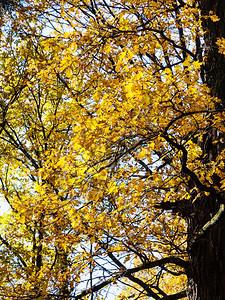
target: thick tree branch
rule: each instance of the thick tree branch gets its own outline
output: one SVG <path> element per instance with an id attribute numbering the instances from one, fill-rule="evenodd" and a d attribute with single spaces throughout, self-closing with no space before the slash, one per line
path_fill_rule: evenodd
<path id="1" fill-rule="evenodd" d="M 189 247 L 192 247 L 195 242 L 208 230 L 216 223 L 221 219 L 222 215 L 224 215 L 225 206 L 224 204 L 220 204 L 220 207 L 217 213 L 201 228 L 189 242 Z"/>
<path id="2" fill-rule="evenodd" d="M 181 267 L 186 269 L 187 267 L 187 262 L 177 257 L 167 257 L 153 262 L 149 262 L 133 268 L 127 269 L 125 267 L 111 252 L 108 252 L 109 257 L 119 266 L 122 270 L 116 273 L 109 279 L 99 284 L 95 285 L 91 288 L 85 290 L 78 295 L 70 298 L 72 298 L 78 300 L 85 296 L 98 291 L 120 278 L 125 277 L 138 284 L 147 292 L 147 294 L 155 299 L 160 299 L 157 294 L 155 294 L 147 284 L 132 275 L 133 274 L 142 270 L 152 269 L 151 268 L 164 266 L 166 264 L 175 264 Z M 179 293 L 175 295 L 169 296 L 167 297 L 171 297 L 173 296 L 175 298 L 168 298 L 169 299 L 179 299 L 183 297 L 178 298 L 180 294 L 181 295 L 184 295 L 185 292 L 181 292 L 184 294 Z M 167 299 L 167 298 L 163 298 L 163 299 Z"/>

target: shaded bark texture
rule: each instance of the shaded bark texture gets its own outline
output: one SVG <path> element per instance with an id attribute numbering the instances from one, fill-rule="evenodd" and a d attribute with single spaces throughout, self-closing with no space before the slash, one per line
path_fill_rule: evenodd
<path id="1" fill-rule="evenodd" d="M 198 231 L 218 212 L 220 205 L 224 198 L 223 194 L 213 192 L 208 196 L 202 197 L 200 200 L 193 204 L 191 214 L 190 212 L 188 223 L 188 233 L 189 237 L 188 250 L 189 263 L 188 276 L 188 300 L 220 300 L 225 299 L 225 215 L 223 214 L 216 223 L 207 230 L 198 238 L 192 243 L 193 238 Z M 202 24 L 205 31 L 204 38 L 204 50 L 205 60 L 203 65 L 204 81 L 210 88 L 212 96 L 218 97 L 222 100 L 221 104 L 217 105 L 216 109 L 225 109 L 225 56 L 218 53 L 218 47 L 216 43 L 218 38 L 225 37 L 225 0 L 199 0 L 198 3 L 202 16 Z M 218 139 L 219 132 L 212 128 L 209 128 L 205 136 L 202 146 L 203 153 L 207 155 L 203 163 L 209 162 L 215 159 L 224 146 L 222 142 L 217 144 L 217 146 L 213 146 L 213 141 Z M 220 21 L 214 22 L 209 18 L 203 18 L 209 15 L 211 11 L 220 18 Z M 215 177 L 214 185 L 220 187 L 220 179 Z"/>

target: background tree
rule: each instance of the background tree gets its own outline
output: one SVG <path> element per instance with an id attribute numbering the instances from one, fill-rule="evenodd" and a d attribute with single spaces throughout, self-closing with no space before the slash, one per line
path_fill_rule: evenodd
<path id="1" fill-rule="evenodd" d="M 2 27 L 1 50 L 1 107 L 2 111 L 1 134 L 1 174 L 2 196 L 9 206 L 8 212 L 1 216 L 1 292 L 3 298 L 44 299 L 131 299 L 223 299 L 225 294 L 224 269 L 224 101 L 224 1 L 109 1 L 40 1 L 26 4 L 3 15 L 9 22 Z"/>

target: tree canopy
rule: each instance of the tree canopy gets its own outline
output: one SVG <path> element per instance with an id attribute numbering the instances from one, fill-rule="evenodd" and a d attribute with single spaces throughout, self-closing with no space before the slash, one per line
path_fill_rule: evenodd
<path id="1" fill-rule="evenodd" d="M 225 35 L 223 25 L 224 1 L 211 1 L 177 0 L 162 1 L 150 0 L 96 0 L 46 1 L 34 1 L 10 2 L 1 7 L 0 68 L 0 186 L 2 210 L 0 217 L 0 299 L 121 299 L 212 299 L 201 295 L 195 298 L 193 290 L 201 284 L 200 278 L 204 276 L 209 255 L 204 249 L 212 240 L 212 249 L 220 266 L 225 260 L 218 253 L 224 249 L 224 244 L 217 246 L 221 240 L 219 225 L 224 217 L 224 194 L 225 184 L 224 161 L 225 101 L 224 86 L 224 71 Z M 204 266 L 196 271 L 190 262 L 202 262 Z M 218 263 L 209 270 L 213 275 Z"/>

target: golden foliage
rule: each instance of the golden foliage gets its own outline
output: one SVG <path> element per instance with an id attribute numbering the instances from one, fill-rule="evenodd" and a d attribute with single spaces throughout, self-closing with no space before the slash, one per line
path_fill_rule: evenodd
<path id="1" fill-rule="evenodd" d="M 0 296 L 9 299 L 56 299 L 61 296 L 65 299 L 95 299 L 87 297 L 96 291 L 96 299 L 113 299 L 106 294 L 109 285 L 116 294 L 116 283 L 119 289 L 118 299 L 159 299 L 185 290 L 186 235 L 186 220 L 176 212 L 162 210 L 156 207 L 161 202 L 177 202 L 188 198 L 196 189 L 196 201 L 202 192 L 195 186 L 191 192 L 188 183 L 188 177 L 183 175 L 184 166 L 199 177 L 199 183 L 207 187 L 213 184 L 213 174 L 218 174 L 223 180 L 221 189 L 225 186 L 223 159 L 224 153 L 214 162 L 202 164 L 203 152 L 197 141 L 201 141 L 211 121 L 220 132 L 224 132 L 224 113 L 214 111 L 214 104 L 220 100 L 211 98 L 208 88 L 201 82 L 200 72 L 203 62 L 197 59 L 196 40 L 202 37 L 200 13 L 191 0 L 179 6 L 175 1 L 141 1 L 137 0 L 99 1 L 46 1 L 42 0 L 26 3 L 12 12 L 5 13 L 5 22 L 10 20 L 10 25 L 3 24 L 1 35 L 0 66 L 1 150 L 1 201 L 8 203 L 8 210 L 1 215 L 0 282 Z M 219 44 L 222 52 L 224 47 L 222 40 Z M 210 18 L 217 21 L 213 13 Z M 184 163 L 184 152 L 188 156 Z"/>

